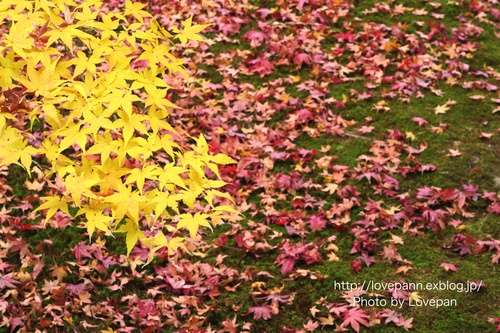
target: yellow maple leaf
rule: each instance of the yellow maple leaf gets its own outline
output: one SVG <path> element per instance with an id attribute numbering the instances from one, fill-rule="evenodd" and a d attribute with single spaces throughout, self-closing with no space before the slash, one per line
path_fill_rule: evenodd
<path id="1" fill-rule="evenodd" d="M 143 239 L 143 243 L 147 246 L 151 248 L 146 265 L 150 263 L 153 259 L 155 254 L 158 250 L 162 248 L 167 247 L 169 255 L 173 255 L 178 248 L 180 248 L 187 252 L 189 252 L 184 244 L 184 239 L 180 237 L 174 237 L 168 240 L 165 235 L 161 231 L 154 236 L 144 240 Z"/>
<path id="2" fill-rule="evenodd" d="M 28 64 L 27 69 L 27 77 L 21 77 L 18 79 L 30 92 L 34 92 L 36 96 L 41 96 L 50 98 L 54 98 L 53 92 L 56 88 L 60 86 L 68 80 L 61 80 L 58 71 L 57 65 L 58 59 L 49 64 L 48 67 L 43 67 L 36 71 L 36 66 Z"/>
<path id="3" fill-rule="evenodd" d="M 217 163 L 218 164 L 233 164 L 237 162 L 230 157 L 226 155 L 222 154 L 218 154 L 214 156 L 208 154 L 208 145 L 204 136 L 201 133 L 199 137 L 200 138 L 196 139 L 197 145 L 194 150 L 201 155 L 200 161 L 202 161 L 210 170 L 216 174 L 219 179 L 220 177 Z M 191 164 L 195 169 L 197 171 L 202 175 L 202 170 L 198 168 L 198 163 L 193 163 L 195 164 Z"/>
<path id="4" fill-rule="evenodd" d="M 61 130 L 54 133 L 52 137 L 61 136 L 65 138 L 60 142 L 58 149 L 58 153 L 60 153 L 75 143 L 77 143 L 80 148 L 85 151 L 87 140 L 87 132 L 90 132 L 86 127 L 85 129 L 81 128 L 81 124 L 75 124 L 71 123 L 67 128 Z"/>
<path id="5" fill-rule="evenodd" d="M 103 211 L 106 205 L 95 205 L 94 207 L 90 206 L 83 207 L 77 214 L 78 215 L 85 213 L 86 220 L 86 225 L 89 236 L 91 238 L 95 230 L 98 229 L 104 231 L 109 231 L 110 222 L 114 219 L 110 216 L 103 215 Z"/>
<path id="6" fill-rule="evenodd" d="M 228 164 L 234 164 L 238 162 L 226 155 L 222 154 L 218 154 L 213 156 L 212 157 L 211 155 L 210 160 L 214 162 L 214 163 L 227 165 Z"/>
<path id="7" fill-rule="evenodd" d="M 214 196 L 222 197 L 227 199 L 234 203 L 234 201 L 230 194 L 225 192 L 221 192 L 216 190 L 208 190 L 206 193 L 205 198 L 206 200 L 210 205 L 212 207 L 214 206 L 213 203 Z M 235 212 L 228 206 L 223 206 L 229 209 L 226 210 Z"/>
<path id="8" fill-rule="evenodd" d="M 31 154 L 37 153 L 37 149 L 28 145 L 28 140 L 24 140 L 21 134 L 13 127 L 4 127 L 6 125 L 1 125 L 5 128 L 0 128 L 0 166 L 7 165 L 14 163 L 23 166 L 27 171 L 31 178 L 31 170 L 32 159 Z"/>
<path id="9" fill-rule="evenodd" d="M 397 43 L 393 41 L 387 41 L 383 46 L 385 51 L 388 52 L 393 51 L 391 50 L 396 50 L 398 49 L 400 45 Z"/>
<path id="10" fill-rule="evenodd" d="M 133 191 L 132 193 L 132 188 L 123 184 L 117 183 L 117 187 L 118 193 L 113 194 L 107 197 L 103 198 L 103 201 L 113 204 L 113 209 L 114 217 L 118 219 L 122 218 L 126 215 L 134 221 L 138 221 L 139 219 L 140 204 L 146 199 L 140 195 L 139 191 Z"/>
<path id="11" fill-rule="evenodd" d="M 68 175 L 65 179 L 64 182 L 66 190 L 65 193 L 66 195 L 70 195 L 72 199 L 76 204 L 80 206 L 82 197 L 83 196 L 91 198 L 96 198 L 96 195 L 91 191 L 91 187 L 97 185 L 101 180 L 87 176 Z"/>
<path id="12" fill-rule="evenodd" d="M 96 18 L 97 18 L 98 14 L 105 15 L 101 12 L 96 10 L 97 8 L 92 9 L 89 7 L 94 6 L 98 7 L 98 4 L 96 0 L 87 0 L 80 6 L 79 6 L 81 9 L 81 13 L 80 11 L 76 11 L 71 14 L 74 15 L 74 19 L 79 21 L 79 23 L 87 23 L 95 25 L 97 28 L 97 23 L 99 23 L 100 22 L 95 22 Z"/>
<path id="13" fill-rule="evenodd" d="M 444 114 L 450 109 L 449 105 L 445 104 L 443 105 L 438 106 L 433 110 L 435 110 L 435 114 Z"/>
<path id="14" fill-rule="evenodd" d="M 73 38 L 77 38 L 81 41 L 86 44 L 95 39 L 95 37 L 81 30 L 79 30 L 77 25 L 66 25 L 68 26 L 47 31 L 42 37 L 50 36 L 46 44 L 49 46 L 53 43 L 58 39 L 60 39 L 68 49 L 69 51 L 73 50 Z"/>
<path id="15" fill-rule="evenodd" d="M 114 31 L 120 26 L 120 18 L 113 20 L 116 16 L 112 14 L 106 14 L 101 12 L 101 17 L 102 23 L 100 22 L 93 22 L 94 26 L 102 31 L 101 40 L 105 40 L 111 37 L 116 38 L 118 34 Z"/>
<path id="16" fill-rule="evenodd" d="M 127 255 L 128 256 L 133 248 L 139 239 L 140 240 L 146 238 L 146 237 L 141 230 L 140 230 L 138 225 L 133 220 L 129 219 L 125 219 L 126 223 L 120 226 L 116 231 L 116 232 L 121 233 L 126 233 Z"/>
<path id="17" fill-rule="evenodd" d="M 167 89 L 158 89 L 155 87 L 149 86 L 145 86 L 146 91 L 147 93 L 147 97 L 145 101 L 146 108 L 148 106 L 155 106 L 161 109 L 162 110 L 167 111 L 167 108 L 179 108 L 175 104 L 169 101 L 166 97 Z"/>
<path id="18" fill-rule="evenodd" d="M 185 189 L 187 189 L 186 185 L 184 181 L 180 176 L 184 171 L 185 173 L 185 168 L 177 166 L 176 167 L 173 161 L 172 163 L 166 164 L 163 169 L 163 172 L 159 175 L 158 179 L 160 183 L 160 188 L 163 188 L 167 184 L 174 184 Z"/>
<path id="19" fill-rule="evenodd" d="M 405 134 L 407 139 L 411 140 L 409 141 L 414 141 L 416 140 L 416 136 L 411 132 L 410 131 L 406 131 Z"/>
<path id="20" fill-rule="evenodd" d="M 83 51 L 77 51 L 77 57 L 70 61 L 76 65 L 73 74 L 73 79 L 86 71 L 86 70 L 92 74 L 96 74 L 97 69 L 96 68 L 96 64 L 100 64 L 104 60 L 95 52 L 88 58 Z"/>
<path id="21" fill-rule="evenodd" d="M 44 197 L 42 198 L 46 200 L 44 203 L 34 210 L 34 212 L 41 210 L 48 209 L 48 210 L 46 214 L 45 223 L 59 210 L 60 210 L 69 215 L 68 207 L 67 202 L 68 202 L 66 198 L 62 197 L 48 196 L 50 197 Z"/>
<path id="22" fill-rule="evenodd" d="M 146 134 L 147 130 L 142 121 L 146 120 L 146 116 L 139 114 L 131 114 L 129 115 L 123 114 L 123 118 L 118 119 L 113 122 L 113 128 L 122 128 L 123 138 L 125 143 L 128 143 L 133 137 L 135 129 L 136 130 L 141 133 Z"/>
<path id="23" fill-rule="evenodd" d="M 126 91 L 121 89 L 113 89 L 112 93 L 108 94 L 104 100 L 109 101 L 108 108 L 109 112 L 115 112 L 121 108 L 129 117 L 129 119 L 132 114 L 133 110 L 133 103 L 135 102 L 142 101 L 139 97 L 129 90 Z M 114 82 L 113 85 L 117 85 Z"/>
<path id="24" fill-rule="evenodd" d="M 145 17 L 151 17 L 151 15 L 149 12 L 142 10 L 145 6 L 146 5 L 138 2 L 133 2 L 130 0 L 126 0 L 125 4 L 125 8 L 124 15 L 129 16 L 127 15 L 131 15 L 140 22 L 143 23 Z"/>
<path id="25" fill-rule="evenodd" d="M 410 293 L 409 297 L 410 301 L 416 302 L 417 301 L 422 298 L 417 292 L 414 292 Z"/>
<path id="26" fill-rule="evenodd" d="M 160 169 L 155 165 L 146 165 L 142 169 L 136 168 L 132 169 L 125 183 L 126 185 L 131 183 L 136 182 L 138 190 L 142 193 L 144 185 L 145 180 L 148 179 L 156 180 L 158 175 L 160 174 Z"/>
<path id="27" fill-rule="evenodd" d="M 192 25 L 192 16 L 182 22 L 183 27 L 184 27 L 182 31 L 174 27 L 173 32 L 177 34 L 174 38 L 178 38 L 181 42 L 183 46 L 186 44 L 188 40 L 204 41 L 203 37 L 197 33 L 201 32 L 205 28 L 211 24 L 199 25 Z"/>
<path id="28" fill-rule="evenodd" d="M 199 226 L 205 226 L 210 227 L 209 221 L 207 220 L 208 214 L 204 214 L 197 212 L 194 216 L 190 213 L 182 214 L 179 217 L 181 218 L 177 225 L 177 229 L 184 228 L 184 227 L 188 229 L 190 233 L 190 237 L 194 239 L 199 228 Z"/>
<path id="29" fill-rule="evenodd" d="M 196 187 L 191 187 L 189 188 L 190 189 L 178 191 L 181 196 L 183 203 L 187 205 L 190 209 L 194 209 L 194 203 L 198 197 L 203 191 L 204 190 L 200 187 L 194 186 Z"/>
<path id="30" fill-rule="evenodd" d="M 6 90 L 12 85 L 13 79 L 16 80 L 21 76 L 20 73 L 25 64 L 22 60 L 14 60 L 15 53 L 11 51 L 4 55 L 0 55 L 0 71 L 2 74 L 0 77 L 0 87 Z"/>
<path id="31" fill-rule="evenodd" d="M 264 282 L 259 281 L 252 283 L 253 284 L 249 287 L 253 290 L 256 289 L 262 289 L 266 287 L 266 283 Z"/>
<path id="32" fill-rule="evenodd" d="M 22 15 L 18 15 L 18 21 L 10 27 L 8 34 L 5 35 L 4 43 L 6 48 L 11 47 L 14 51 L 17 54 L 24 58 L 26 57 L 25 51 L 31 50 L 33 46 L 33 40 L 29 36 L 30 30 L 34 29 L 33 28 L 33 24 L 26 18 L 21 19 Z M 8 11 L 1 11 L 0 15 L 6 12 L 8 13 Z"/>

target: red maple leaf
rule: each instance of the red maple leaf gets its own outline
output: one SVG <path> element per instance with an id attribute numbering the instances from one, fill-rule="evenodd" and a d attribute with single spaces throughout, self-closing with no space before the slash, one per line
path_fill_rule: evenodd
<path id="1" fill-rule="evenodd" d="M 358 272 L 362 269 L 362 265 L 360 260 L 353 260 L 350 265 L 354 272 Z"/>
<path id="2" fill-rule="evenodd" d="M 335 37 L 340 41 L 346 41 L 350 43 L 354 41 L 358 36 L 357 34 L 352 34 L 350 31 L 346 33 L 339 33 L 332 35 Z"/>

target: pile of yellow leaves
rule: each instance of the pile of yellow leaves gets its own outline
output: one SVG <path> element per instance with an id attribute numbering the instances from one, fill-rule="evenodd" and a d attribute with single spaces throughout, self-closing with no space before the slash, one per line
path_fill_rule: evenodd
<path id="1" fill-rule="evenodd" d="M 234 163 L 227 155 L 210 155 L 205 137 L 200 135 L 193 150 L 184 152 L 172 138 L 179 133 L 165 119 L 177 106 L 165 97 L 170 87 L 163 78 L 169 73 L 179 73 L 187 78 L 182 61 L 171 53 L 174 38 L 185 44 L 189 40 L 201 40 L 199 33 L 205 25 L 192 25 L 191 18 L 183 22 L 183 29 L 171 34 L 159 25 L 141 4 L 127 0 L 123 12 L 101 12 L 101 1 L 45 0 L 22 1 L 18 0 L 1 0 L 0 5 L 0 150 L 0 166 L 19 163 L 30 173 L 35 153 L 48 182 L 56 189 L 37 210 L 47 210 L 46 222 L 59 210 L 69 214 L 70 207 L 78 207 L 77 216 L 84 217 L 90 237 L 96 229 L 108 232 L 125 232 L 128 254 L 140 238 L 151 248 L 150 260 L 158 249 L 168 247 L 169 253 L 183 246 L 183 238 L 163 234 L 164 229 L 170 233 L 185 227 L 193 238 L 200 227 L 216 224 L 233 208 L 223 203 L 232 198 L 218 189 L 226 184 L 220 178 L 217 164 Z M 28 144 L 34 126 L 43 127 L 45 136 L 40 146 Z M 194 211 L 195 203 L 203 196 L 211 207 L 203 213 Z M 173 215 L 181 218 L 175 226 L 171 223 Z M 211 170 L 212 177 L 207 176 L 206 170 Z M 162 156 L 160 163 L 154 156 Z M 136 161 L 132 167 L 128 160 Z"/>

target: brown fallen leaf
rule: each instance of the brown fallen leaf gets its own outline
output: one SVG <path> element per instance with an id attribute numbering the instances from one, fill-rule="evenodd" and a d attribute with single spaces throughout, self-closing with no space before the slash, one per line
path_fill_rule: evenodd
<path id="1" fill-rule="evenodd" d="M 327 325 L 333 325 L 334 323 L 334 319 L 332 315 L 330 314 L 329 313 L 327 318 L 323 317 L 321 317 L 317 318 L 320 323 L 322 326 L 323 327 Z"/>
<path id="2" fill-rule="evenodd" d="M 54 266 L 51 274 L 54 277 L 58 277 L 56 278 L 60 281 L 64 278 L 68 276 L 68 275 L 67 271 L 70 269 L 66 266 Z"/>

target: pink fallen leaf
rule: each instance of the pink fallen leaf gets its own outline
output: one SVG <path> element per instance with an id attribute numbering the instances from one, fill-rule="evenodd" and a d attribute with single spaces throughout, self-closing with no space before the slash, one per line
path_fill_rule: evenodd
<path id="1" fill-rule="evenodd" d="M 41 272 L 44 266 L 43 257 L 36 262 L 36 263 L 33 268 L 33 272 L 32 275 L 33 279 L 37 279 L 36 278 Z"/>
<path id="2" fill-rule="evenodd" d="M 263 33 L 263 32 L 251 30 L 252 31 L 248 31 L 245 35 L 244 38 L 250 40 L 251 46 L 253 47 L 257 47 L 261 45 L 263 41 L 265 41 L 267 38 L 266 34 Z"/>
<path id="3" fill-rule="evenodd" d="M 305 329 L 310 332 L 315 332 L 319 325 L 320 324 L 316 321 L 312 321 L 310 318 L 306 324 L 303 324 L 304 329 Z"/>
<path id="4" fill-rule="evenodd" d="M 407 331 L 408 331 L 413 328 L 413 326 L 412 324 L 413 318 L 410 318 L 404 321 L 400 321 L 397 325 L 397 326 L 402 327 Z"/>
<path id="5" fill-rule="evenodd" d="M 452 157 L 456 157 L 461 155 L 461 153 L 458 149 L 454 150 L 456 149 L 449 149 L 449 151 L 450 153 L 445 156 Z"/>
<path id="6" fill-rule="evenodd" d="M 376 128 L 373 126 L 363 126 L 360 128 L 356 130 L 364 134 L 366 133 L 370 133 Z"/>
<path id="7" fill-rule="evenodd" d="M 235 314 L 235 317 L 231 320 L 228 319 L 230 318 L 226 318 L 226 320 L 222 322 L 222 327 L 223 331 L 221 332 L 236 333 L 237 331 L 237 327 L 240 325 L 236 323 L 237 316 Z"/>
<path id="8" fill-rule="evenodd" d="M 492 255 L 492 263 L 498 264 L 500 261 L 500 251 L 496 253 L 497 254 Z"/>
<path id="9" fill-rule="evenodd" d="M 423 16 L 428 14 L 428 12 L 424 9 L 416 9 L 411 13 L 418 16 Z"/>
<path id="10" fill-rule="evenodd" d="M 490 7 L 490 13 L 493 18 L 498 21 L 500 20 L 500 9 L 492 7 L 491 9 Z"/>
<path id="11" fill-rule="evenodd" d="M 376 261 L 374 257 L 367 254 L 368 253 L 363 253 L 363 254 L 357 257 L 357 259 L 359 259 L 363 261 L 367 267 L 368 267 L 375 263 Z"/>
<path id="12" fill-rule="evenodd" d="M 326 222 L 327 222 L 321 214 L 315 214 L 317 215 L 313 215 L 309 218 L 308 222 L 311 229 L 312 230 L 322 231 L 326 226 Z"/>
<path id="13" fill-rule="evenodd" d="M 359 332 L 360 326 L 360 324 L 365 326 L 368 327 L 369 325 L 368 321 L 369 317 L 369 316 L 366 311 L 363 310 L 358 308 L 353 308 L 343 315 L 343 324 L 346 325 L 350 325 L 353 329 L 354 331 Z"/>
<path id="14" fill-rule="evenodd" d="M 419 127 L 423 126 L 429 124 L 427 123 L 429 122 L 424 119 L 419 117 L 415 117 L 411 119 L 413 121 L 418 123 Z"/>
<path id="15" fill-rule="evenodd" d="M 16 280 L 12 277 L 12 272 L 11 274 L 5 275 L 1 277 L 0 278 L 0 290 L 2 290 L 6 288 L 16 288 L 15 284 L 20 284 L 22 283 Z"/>
<path id="16" fill-rule="evenodd" d="M 305 62 L 305 64 L 310 65 L 312 60 L 310 56 L 306 53 L 298 53 L 298 54 L 294 56 L 293 60 L 294 64 L 298 65 L 300 68 Z"/>
<path id="17" fill-rule="evenodd" d="M 293 258 L 286 258 L 282 265 L 282 269 L 281 270 L 282 274 L 292 271 L 293 268 L 295 264 L 295 259 Z"/>
<path id="18" fill-rule="evenodd" d="M 458 271 L 455 265 L 448 263 L 441 263 L 439 267 L 443 267 L 446 271 L 452 271 L 456 272 Z"/>
<path id="19" fill-rule="evenodd" d="M 479 134 L 479 138 L 485 139 L 489 139 L 487 140 L 491 139 L 493 134 L 489 133 L 487 133 L 480 131 Z"/>
<path id="20" fill-rule="evenodd" d="M 388 324 L 392 322 L 393 323 L 397 325 L 400 321 L 402 317 L 402 316 L 395 311 L 390 309 L 385 309 L 382 311 L 378 313 L 379 317 L 384 318 L 385 318 L 384 324 Z"/>
<path id="21" fill-rule="evenodd" d="M 272 308 L 268 305 L 266 304 L 264 305 L 252 307 L 248 310 L 247 314 L 253 313 L 253 319 L 256 320 L 263 318 L 261 319 L 267 320 L 271 318 Z"/>

